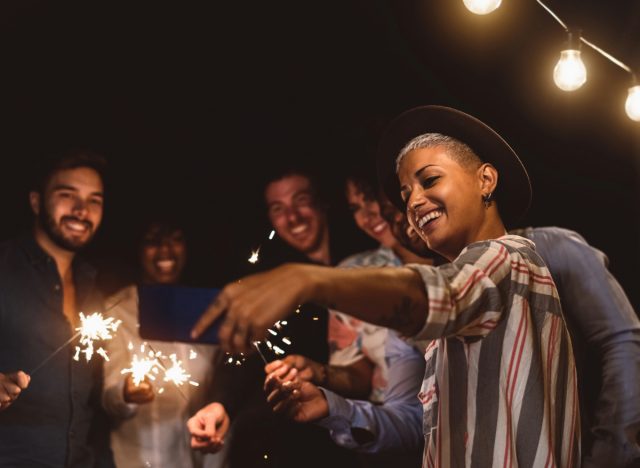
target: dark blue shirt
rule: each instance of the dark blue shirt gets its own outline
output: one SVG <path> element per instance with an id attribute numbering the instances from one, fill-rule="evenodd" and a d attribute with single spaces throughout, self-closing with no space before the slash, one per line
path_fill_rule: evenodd
<path id="1" fill-rule="evenodd" d="M 100 356 L 87 363 L 81 354 L 79 362 L 73 359 L 77 338 L 32 375 L 29 386 L 9 408 L 0 413 L 0 466 L 23 467 L 83 467 L 94 466 L 94 455 L 90 445 L 90 434 L 100 394 L 101 368 Z M 63 313 L 62 283 L 55 262 L 36 242 L 32 235 L 0 244 L 0 372 L 6 373 L 21 370 L 29 373 L 72 336 L 72 328 Z M 94 271 L 86 264 L 74 259 L 73 272 L 78 310 L 88 314 L 98 310 L 99 302 L 94 292 Z"/>

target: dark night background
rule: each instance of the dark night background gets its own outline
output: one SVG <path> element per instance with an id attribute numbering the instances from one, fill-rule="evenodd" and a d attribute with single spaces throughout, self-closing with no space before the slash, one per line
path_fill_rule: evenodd
<path id="1" fill-rule="evenodd" d="M 342 204 L 341 175 L 349 165 L 370 165 L 379 133 L 389 119 L 411 106 L 433 103 L 451 105 L 476 115 L 499 131 L 521 156 L 533 179 L 534 203 L 524 224 L 561 226 L 575 229 L 609 255 L 612 269 L 639 311 L 640 297 L 637 271 L 640 259 L 640 123 L 630 121 L 623 111 L 630 75 L 583 46 L 589 81 L 578 91 L 566 94 L 555 87 L 551 74 L 564 40 L 562 28 L 533 0 L 506 0 L 494 14 L 480 17 L 467 12 L 460 0 L 347 0 L 318 2 L 280 1 L 192 2 L 64 2 L 17 0 L 0 2 L 0 110 L 4 124 L 0 146 L 1 240 L 26 229 L 31 222 L 26 191 L 28 173 L 38 155 L 71 146 L 89 146 L 105 153 L 111 162 L 105 218 L 99 235 L 87 254 L 105 273 L 105 284 L 124 280 L 135 236 L 143 219 L 153 212 L 176 212 L 189 220 L 191 274 L 194 282 L 219 286 L 234 276 L 253 248 L 265 243 L 269 231 L 261 201 L 261 178 L 274 164 L 285 161 L 313 163 L 336 209 L 333 235 L 345 252 L 372 246 L 355 229 Z M 640 69 L 640 1 L 548 0 L 548 4 L 564 21 L 582 28 L 585 36 L 636 70 Z"/>

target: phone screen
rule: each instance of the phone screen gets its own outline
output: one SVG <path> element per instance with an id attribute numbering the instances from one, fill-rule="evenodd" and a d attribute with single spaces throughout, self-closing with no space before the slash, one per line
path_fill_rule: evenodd
<path id="1" fill-rule="evenodd" d="M 139 332 L 141 337 L 146 339 L 164 341 L 192 342 L 218 344 L 218 330 L 222 320 L 222 316 L 203 334 L 195 340 L 191 339 L 190 332 L 195 323 L 213 301 L 220 290 L 213 288 L 199 288 L 171 285 L 139 285 L 138 289 L 139 303 Z"/>

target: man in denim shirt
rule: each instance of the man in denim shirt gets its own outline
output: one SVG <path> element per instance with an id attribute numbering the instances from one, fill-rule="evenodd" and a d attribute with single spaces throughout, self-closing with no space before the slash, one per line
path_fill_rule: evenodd
<path id="1" fill-rule="evenodd" d="M 79 321 L 79 311 L 89 314 L 98 310 L 99 302 L 94 291 L 95 271 L 76 257 L 76 253 L 91 241 L 101 222 L 103 210 L 103 158 L 88 152 L 74 151 L 46 160 L 29 195 L 30 204 L 35 217 L 34 228 L 31 234 L 0 244 L 0 404 L 0 466 L 24 467 L 94 467 L 97 459 L 91 446 L 93 437 L 106 434 L 96 430 L 100 377 L 100 359 L 75 361 L 73 343 L 54 355 L 54 351 L 71 338 Z M 40 364 L 53 355 L 41 368 Z"/>

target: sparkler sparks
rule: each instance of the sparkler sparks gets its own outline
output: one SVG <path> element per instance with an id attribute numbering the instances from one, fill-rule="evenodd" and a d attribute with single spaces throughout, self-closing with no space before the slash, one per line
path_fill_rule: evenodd
<path id="1" fill-rule="evenodd" d="M 176 354 L 171 354 L 169 357 L 172 363 L 171 367 L 165 370 L 164 380 L 173 382 L 176 386 L 180 386 L 187 382 L 194 386 L 199 386 L 199 383 L 188 379 L 192 376 L 186 373 L 186 370 L 182 366 L 182 362 L 178 360 Z"/>
<path id="2" fill-rule="evenodd" d="M 259 258 L 260 247 L 254 251 L 252 251 L 251 255 L 248 260 L 250 263 L 254 264 L 258 262 Z"/>
<path id="3" fill-rule="evenodd" d="M 131 363 L 131 367 L 121 371 L 121 374 L 131 374 L 133 382 L 137 386 L 147 378 L 151 380 L 155 380 L 154 373 L 157 373 L 157 368 L 160 364 L 156 358 L 151 359 L 143 357 L 144 358 L 139 358 L 137 354 L 134 354 Z M 156 372 L 153 371 L 155 367 Z"/>
<path id="4" fill-rule="evenodd" d="M 111 339 L 113 337 L 111 333 L 116 331 L 122 321 L 114 320 L 111 316 L 105 319 L 102 314 L 96 312 L 86 317 L 80 311 L 81 326 L 75 329 L 77 332 L 71 338 L 61 345 L 46 358 L 31 370 L 28 374 L 33 377 L 36 372 L 63 349 L 79 336 L 81 337 L 80 343 L 86 347 L 84 350 L 76 345 L 76 351 L 73 357 L 74 360 L 78 361 L 81 352 L 85 353 L 86 360 L 89 361 L 94 353 L 93 345 L 93 341 L 98 339 L 103 340 Z M 105 350 L 101 347 L 95 352 L 108 361 L 109 359 Z M 105 310 L 109 310 L 119 304 L 120 300 Z"/>
<path id="5" fill-rule="evenodd" d="M 279 344 L 290 346 L 292 343 L 291 339 L 285 336 L 280 336 L 280 332 L 287 324 L 287 320 L 280 320 L 275 323 L 272 328 L 268 328 L 268 332 L 271 338 L 264 340 L 264 343 L 274 355 L 282 355 L 286 354 L 285 350 Z M 245 362 L 246 358 L 244 354 L 234 355 L 226 352 L 226 365 L 241 365 Z M 256 349 L 265 364 L 269 362 L 260 347 L 263 343 L 262 341 L 258 340 L 251 343 Z M 279 339 L 281 343 L 275 344 L 272 340 L 276 339 Z"/>
<path id="6" fill-rule="evenodd" d="M 259 258 L 260 250 L 262 246 L 259 246 L 256 250 L 252 251 L 250 256 L 248 260 L 249 263 L 254 264 L 258 262 Z M 271 230 L 271 231 L 268 236 L 268 240 L 272 240 L 274 238 L 275 234 L 275 230 Z"/>
<path id="7" fill-rule="evenodd" d="M 188 400 L 187 396 L 178 388 L 187 382 L 191 385 L 198 387 L 199 385 L 198 381 L 190 380 L 191 375 L 187 373 L 182 365 L 182 361 L 178 360 L 176 354 L 172 354 L 168 357 L 161 352 L 154 350 L 150 343 L 144 342 L 140 347 L 141 358 L 136 354 L 134 354 L 131 362 L 131 367 L 121 371 L 121 374 L 131 374 L 133 381 L 136 386 L 146 379 L 152 380 L 156 380 L 156 376 L 162 371 L 164 373 L 162 381 L 167 382 L 172 382 L 178 391 L 185 400 Z M 189 359 L 195 359 L 198 355 L 192 348 L 189 352 Z M 172 364 L 169 368 L 163 365 L 162 359 L 169 359 Z M 157 391 L 159 395 L 165 392 L 164 387 L 159 387 Z M 129 343 L 128 349 L 133 350 L 133 344 Z M 144 351 L 148 345 L 150 351 Z"/>
<path id="8" fill-rule="evenodd" d="M 114 320 L 112 317 L 104 318 L 101 313 L 96 312 L 87 316 L 80 312 L 81 325 L 76 330 L 80 335 L 80 346 L 76 346 L 76 352 L 74 356 L 75 361 L 79 360 L 79 355 L 84 354 L 87 362 L 91 359 L 94 353 L 94 347 L 93 342 L 96 340 L 108 340 L 113 338 L 112 332 L 116 332 L 122 320 Z M 105 350 L 100 347 L 97 352 L 108 360 Z"/>
<path id="9" fill-rule="evenodd" d="M 226 359 L 226 360 L 225 364 L 229 365 L 234 364 L 237 366 L 241 365 L 245 362 L 246 358 L 243 352 L 237 355 L 233 355 L 229 353 L 225 353 Z"/>

